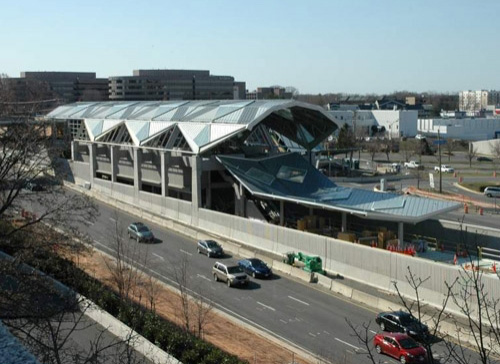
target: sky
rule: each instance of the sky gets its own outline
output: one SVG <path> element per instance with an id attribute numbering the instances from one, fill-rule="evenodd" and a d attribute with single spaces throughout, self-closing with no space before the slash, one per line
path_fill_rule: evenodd
<path id="1" fill-rule="evenodd" d="M 335 93 L 388 93 L 402 90 L 420 92 L 456 92 L 469 89 L 500 89 L 500 0 L 494 0 L 296 0 L 241 1 L 237 0 L 163 1 L 95 0 L 76 1 L 36 0 L 0 0 L 0 72 L 18 78 L 21 71 L 69 71 L 96 72 L 98 77 L 131 75 L 134 69 L 204 69 L 215 75 L 231 75 L 238 81 L 245 81 L 249 90 L 270 85 L 293 86 L 302 94 Z"/>

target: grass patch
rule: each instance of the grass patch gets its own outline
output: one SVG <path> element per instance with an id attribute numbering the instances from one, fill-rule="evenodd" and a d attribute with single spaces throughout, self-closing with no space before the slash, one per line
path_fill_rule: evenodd
<path id="1" fill-rule="evenodd" d="M 500 187 L 500 182 L 494 181 L 481 181 L 481 182 L 461 183 L 460 185 L 471 190 L 482 193 L 486 187 L 491 186 L 495 186 Z"/>

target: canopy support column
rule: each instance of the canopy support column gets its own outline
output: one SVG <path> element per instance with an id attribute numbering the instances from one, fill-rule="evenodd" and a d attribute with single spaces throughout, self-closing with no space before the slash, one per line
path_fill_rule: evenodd
<path id="1" fill-rule="evenodd" d="M 92 187 L 94 183 L 94 179 L 96 175 L 96 168 L 97 162 L 96 158 L 97 150 L 97 145 L 93 143 L 88 145 L 89 149 L 89 155 L 90 181 Z"/>
<path id="2" fill-rule="evenodd" d="M 341 214 L 342 218 L 342 222 L 341 229 L 342 232 L 346 232 L 347 230 L 347 214 L 346 212 L 342 212 Z"/>
<path id="3" fill-rule="evenodd" d="M 169 193 L 168 190 L 168 167 L 170 156 L 169 152 L 164 151 L 160 153 L 161 173 L 161 189 L 162 197 L 168 197 Z"/>
<path id="4" fill-rule="evenodd" d="M 398 222 L 398 238 L 401 245 L 404 241 L 404 223 L 402 222 Z"/>
<path id="5" fill-rule="evenodd" d="M 280 226 L 284 226 L 285 222 L 285 215 L 284 202 L 282 199 L 280 202 Z"/>
<path id="6" fill-rule="evenodd" d="M 118 161 L 118 154 L 117 152 L 119 148 L 118 146 L 111 145 L 110 148 L 111 175 L 111 179 L 112 183 L 117 181 Z"/>

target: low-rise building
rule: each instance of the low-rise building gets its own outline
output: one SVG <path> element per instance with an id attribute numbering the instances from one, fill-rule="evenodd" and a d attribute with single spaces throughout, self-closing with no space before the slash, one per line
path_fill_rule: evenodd
<path id="1" fill-rule="evenodd" d="M 417 133 L 418 111 L 396 110 L 363 110 L 341 109 L 329 111 L 329 113 L 335 120 L 340 128 L 345 124 L 353 128 L 357 136 L 372 136 L 375 131 L 382 132 L 391 138 L 408 137 L 414 137 Z"/>
<path id="2" fill-rule="evenodd" d="M 132 76 L 121 76 L 109 77 L 109 100 L 211 100 L 216 99 L 220 100 L 245 99 L 245 82 L 235 82 L 234 77 L 230 76 L 221 76 L 211 75 L 209 71 L 205 70 L 179 70 L 163 69 L 161 70 L 134 70 Z"/>

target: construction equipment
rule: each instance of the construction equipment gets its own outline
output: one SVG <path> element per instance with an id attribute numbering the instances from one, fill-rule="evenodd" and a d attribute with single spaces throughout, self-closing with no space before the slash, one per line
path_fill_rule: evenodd
<path id="1" fill-rule="evenodd" d="M 304 265 L 302 269 L 307 272 L 314 272 L 324 274 L 324 270 L 322 268 L 322 259 L 318 256 L 310 256 L 305 254 L 301 252 L 296 253 L 294 252 L 287 252 L 284 262 L 290 265 L 295 265 L 295 260 L 302 262 Z"/>

